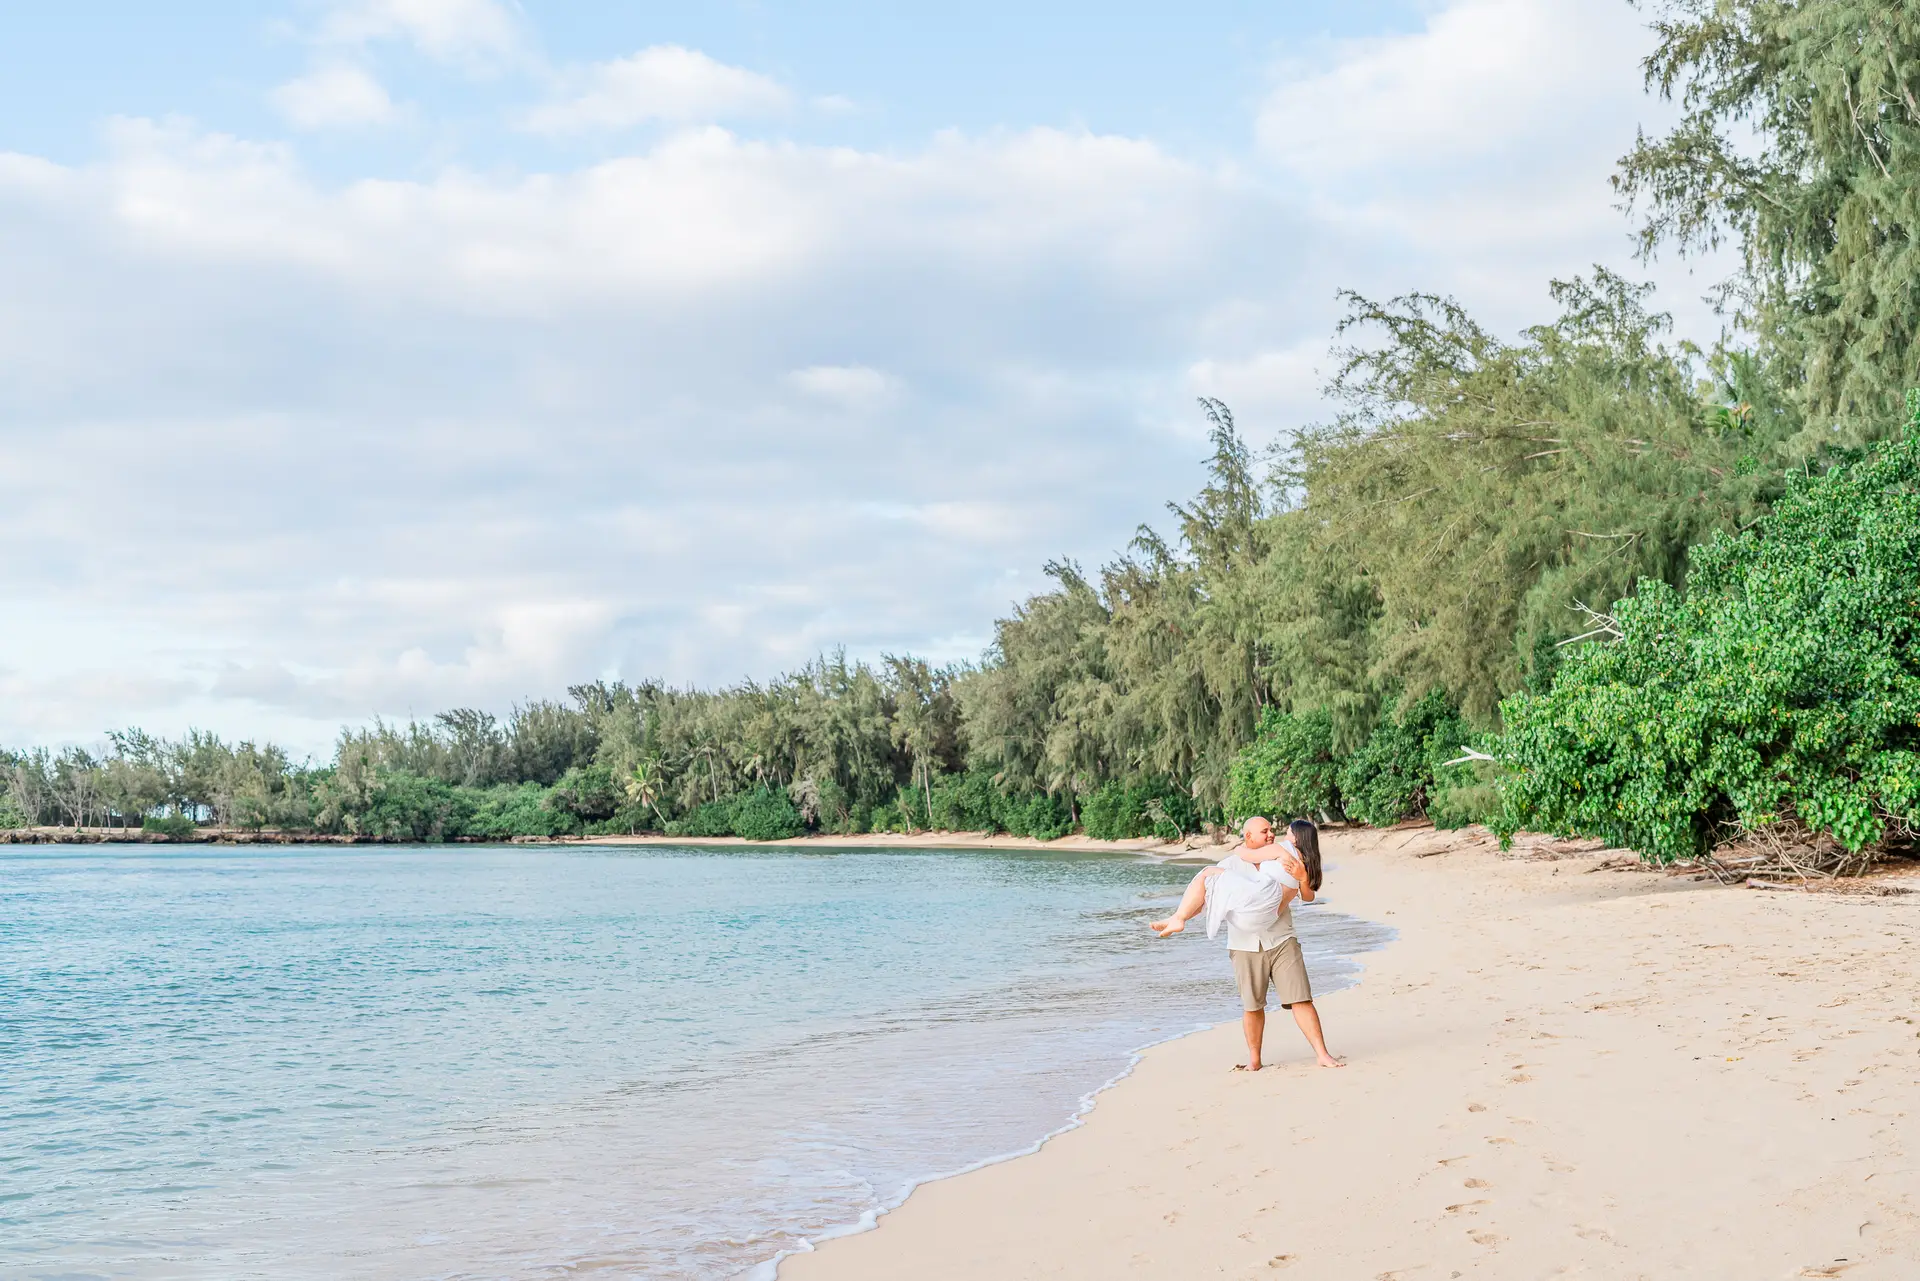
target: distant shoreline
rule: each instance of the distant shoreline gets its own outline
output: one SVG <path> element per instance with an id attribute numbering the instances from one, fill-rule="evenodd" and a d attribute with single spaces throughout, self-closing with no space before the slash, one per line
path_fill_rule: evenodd
<path id="1" fill-rule="evenodd" d="M 488 838 L 459 837 L 435 844 L 470 846 L 538 845 L 567 846 L 623 845 L 734 848 L 838 848 L 993 849 L 1074 852 L 1134 853 L 1158 858 L 1213 860 L 1233 844 L 1231 837 L 1215 842 L 1203 834 L 1170 842 L 1149 838 L 1105 842 L 1077 834 L 1050 841 L 999 833 L 945 831 L 914 833 L 817 834 L 760 843 L 735 837 L 704 837 L 633 834 L 587 836 Z M 91 828 L 37 827 L 0 831 L 0 844 L 46 845 L 50 844 L 354 846 L 417 845 L 422 842 L 390 840 L 367 836 L 260 830 L 204 828 L 181 838 L 134 828 Z"/>

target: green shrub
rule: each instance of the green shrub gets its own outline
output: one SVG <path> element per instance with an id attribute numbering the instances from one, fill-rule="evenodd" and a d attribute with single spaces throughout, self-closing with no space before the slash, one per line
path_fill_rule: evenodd
<path id="1" fill-rule="evenodd" d="M 788 787 L 788 794 L 808 827 L 830 833 L 852 833 L 864 830 L 863 821 L 846 789 L 830 777 L 823 779 L 808 776 L 797 780 Z"/>
<path id="2" fill-rule="evenodd" d="M 997 812 L 1001 802 L 999 790 L 989 773 L 975 770 L 964 774 L 945 775 L 939 778 L 933 788 L 933 826 L 938 830 L 994 832 L 1000 828 Z"/>
<path id="3" fill-rule="evenodd" d="M 731 826 L 733 834 L 748 840 L 767 841 L 787 839 L 801 835 L 806 828 L 800 813 L 785 792 L 761 787 L 736 799 L 732 807 Z"/>
<path id="4" fill-rule="evenodd" d="M 628 803 L 622 805 L 609 817 L 586 824 L 583 830 L 590 835 L 612 835 L 648 832 L 656 830 L 660 820 L 653 810 L 645 804 Z"/>
<path id="5" fill-rule="evenodd" d="M 1816 476 L 1795 478 L 1772 512 L 1747 531 L 1695 549 L 1683 591 L 1651 580 L 1613 608 L 1618 637 L 1570 651 L 1545 696 L 1516 695 L 1503 703 L 1501 810 L 1496 826 L 1504 837 L 1521 828 L 1606 839 L 1660 862 L 1697 855 L 1738 830 L 1796 821 L 1856 851 L 1920 820 L 1920 458 L 1920 395 L 1910 394 L 1908 436 Z"/>
<path id="6" fill-rule="evenodd" d="M 1101 840 L 1124 840 L 1152 836 L 1169 841 L 1197 828 L 1198 817 L 1191 796 L 1164 778 L 1128 782 L 1110 780 L 1086 799 L 1082 809 L 1082 825 L 1087 836 Z"/>
<path id="7" fill-rule="evenodd" d="M 502 784 L 476 794 L 474 807 L 464 826 L 464 835 L 498 839 L 526 836 L 549 837 L 573 834 L 580 830 L 579 821 L 572 816 L 547 804 L 547 790 L 536 783 L 528 782 L 516 785 Z"/>
<path id="8" fill-rule="evenodd" d="M 1117 780 L 1110 780 L 1084 799 L 1081 808 L 1082 825 L 1086 836 L 1099 840 L 1117 840 L 1131 838 L 1136 817 L 1128 787 Z"/>
<path id="9" fill-rule="evenodd" d="M 996 822 L 1009 834 L 1043 840 L 1055 840 L 1070 834 L 1074 827 L 1072 810 L 1065 799 L 1042 793 L 1034 793 L 1025 797 L 1008 797 L 998 806 Z"/>
<path id="10" fill-rule="evenodd" d="M 547 793 L 546 803 L 549 808 L 574 820 L 576 825 L 612 817 L 619 809 L 621 798 L 615 787 L 610 766 L 603 764 L 569 767 Z"/>
<path id="11" fill-rule="evenodd" d="M 1500 794 L 1491 769 L 1483 763 L 1472 764 L 1436 770 L 1436 786 L 1427 808 L 1427 815 L 1437 828 L 1450 829 L 1476 824 L 1492 824 L 1497 822 L 1501 806 Z"/>
<path id="12" fill-rule="evenodd" d="M 930 818 L 923 793 L 918 788 L 908 785 L 897 786 L 891 811 L 899 818 L 899 830 L 910 833 L 926 830 Z"/>
<path id="13" fill-rule="evenodd" d="M 158 816 L 149 815 L 142 820 L 142 832 L 161 835 L 173 839 L 182 839 L 193 836 L 198 831 L 198 824 L 191 818 L 182 814 L 169 814 Z"/>
<path id="14" fill-rule="evenodd" d="M 668 834 L 677 836 L 718 837 L 733 835 L 732 825 L 733 809 L 731 799 L 703 803 L 676 820 L 670 821 L 666 826 Z"/>
<path id="15" fill-rule="evenodd" d="M 469 790 L 405 770 L 384 771 L 378 776 L 367 807 L 359 819 L 359 830 L 378 839 L 434 843 L 466 832 L 466 824 L 475 807 L 474 796 Z"/>
<path id="16" fill-rule="evenodd" d="M 1321 818 L 1342 812 L 1339 783 L 1343 759 L 1335 753 L 1332 715 L 1324 710 L 1289 716 L 1271 707 L 1264 712 L 1254 740 L 1236 756 L 1230 768 L 1229 812 L 1235 822 L 1258 815 L 1280 822 L 1298 817 Z"/>
<path id="17" fill-rule="evenodd" d="M 1442 691 L 1434 690 L 1401 709 L 1389 703 L 1366 741 L 1344 763 L 1338 783 L 1346 816 L 1379 828 L 1412 818 L 1426 817 L 1435 789 L 1441 764 L 1460 755 L 1460 748 L 1475 737 Z"/>

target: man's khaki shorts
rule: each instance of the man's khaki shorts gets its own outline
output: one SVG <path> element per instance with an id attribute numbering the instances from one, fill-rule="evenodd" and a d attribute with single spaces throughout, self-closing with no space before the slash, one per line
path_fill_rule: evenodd
<path id="1" fill-rule="evenodd" d="M 1231 951 L 1232 962 L 1244 1010 L 1250 1012 L 1262 1011 L 1267 1007 L 1270 985 L 1273 995 L 1283 1007 L 1313 999 L 1301 948 L 1297 938 L 1289 938 L 1277 947 L 1261 952 Z"/>

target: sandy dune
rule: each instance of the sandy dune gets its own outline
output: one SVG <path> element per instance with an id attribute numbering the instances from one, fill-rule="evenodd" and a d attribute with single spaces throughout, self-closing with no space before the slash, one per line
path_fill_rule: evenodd
<path id="1" fill-rule="evenodd" d="M 1592 858 L 1524 862 L 1439 832 L 1329 835 L 1328 905 L 1397 926 L 1400 940 L 1370 957 L 1362 986 L 1321 1000 L 1332 1049 L 1351 1058 L 1346 1070 L 1315 1069 L 1284 1015 L 1269 1024 L 1270 1071 L 1237 1075 L 1238 1026 L 1224 1026 L 1153 1050 L 1129 1079 L 1103 1096 L 1087 1123 L 1033 1155 L 922 1188 L 873 1232 L 834 1240 L 783 1265 L 782 1281 L 1170 1277 L 1407 1278 L 1920 1278 L 1920 893 L 1878 898 L 1745 890 L 1596 866 Z"/>

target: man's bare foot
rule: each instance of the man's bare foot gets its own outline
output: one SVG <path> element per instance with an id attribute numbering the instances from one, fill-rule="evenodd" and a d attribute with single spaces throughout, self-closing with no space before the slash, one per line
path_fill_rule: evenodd
<path id="1" fill-rule="evenodd" d="M 1185 922 L 1176 918 L 1170 918 L 1160 921 L 1150 922 L 1150 927 L 1160 937 L 1164 938 L 1183 931 Z"/>
<path id="2" fill-rule="evenodd" d="M 1328 1055 L 1320 1055 L 1318 1058 L 1318 1066 L 1332 1068 L 1341 1068 L 1347 1065 L 1343 1062 Z"/>

